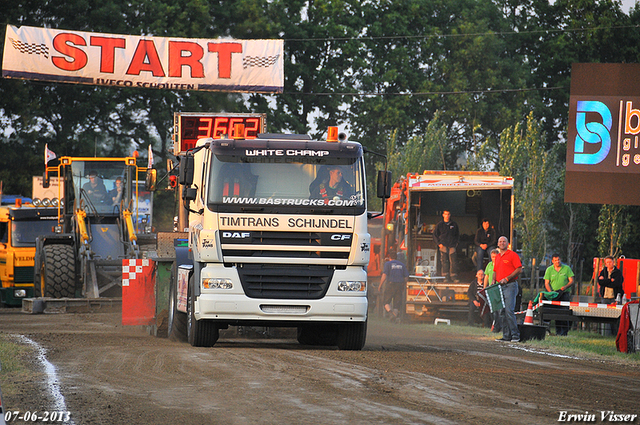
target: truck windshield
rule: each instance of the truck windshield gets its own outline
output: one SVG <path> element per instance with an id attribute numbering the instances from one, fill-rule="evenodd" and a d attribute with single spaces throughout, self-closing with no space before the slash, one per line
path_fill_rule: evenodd
<path id="1" fill-rule="evenodd" d="M 80 201 L 88 211 L 95 212 L 99 214 L 118 214 L 121 200 L 125 199 L 124 192 L 126 173 L 126 164 L 122 161 L 74 161 L 72 165 L 74 188 L 76 194 Z"/>
<path id="2" fill-rule="evenodd" d="M 363 212 L 365 205 L 365 191 L 361 156 L 326 152 L 325 156 L 303 155 L 313 151 L 290 150 L 292 154 L 286 155 L 287 149 L 236 149 L 235 154 L 214 149 L 212 157 L 208 196 L 208 205 L 211 210 L 232 212 L 251 211 L 301 213 L 319 213 L 356 214 Z M 284 153 L 281 155 L 268 155 L 267 151 Z"/>
<path id="3" fill-rule="evenodd" d="M 11 222 L 11 244 L 15 247 L 35 247 L 35 242 L 37 237 L 43 235 L 49 235 L 54 233 L 57 222 L 54 216 L 53 220 L 14 221 Z"/>

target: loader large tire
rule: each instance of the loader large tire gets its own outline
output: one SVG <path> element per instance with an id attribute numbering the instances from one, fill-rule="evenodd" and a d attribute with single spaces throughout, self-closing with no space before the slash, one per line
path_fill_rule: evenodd
<path id="1" fill-rule="evenodd" d="M 168 316 L 168 337 L 172 340 L 182 342 L 187 342 L 187 314 L 178 310 L 177 309 L 177 277 L 176 264 L 174 263 L 172 267 L 170 285 Z"/>
<path id="2" fill-rule="evenodd" d="M 195 301 L 191 289 L 193 282 L 190 282 L 188 294 L 187 309 L 187 321 L 188 319 L 187 328 L 188 341 L 192 346 L 199 347 L 211 347 L 216 343 L 219 337 L 219 330 L 215 323 L 211 320 L 196 320 L 194 313 L 194 305 Z"/>
<path id="3" fill-rule="evenodd" d="M 43 248 L 44 256 L 39 276 L 39 282 L 35 282 L 35 293 L 36 297 L 66 298 L 71 298 L 75 297 L 75 270 L 74 251 L 72 245 L 60 244 L 47 245 Z"/>

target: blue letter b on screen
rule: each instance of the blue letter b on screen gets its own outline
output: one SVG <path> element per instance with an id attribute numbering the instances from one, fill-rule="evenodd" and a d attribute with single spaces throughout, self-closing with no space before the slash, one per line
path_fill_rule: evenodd
<path id="1" fill-rule="evenodd" d="M 577 135 L 575 139 L 574 160 L 574 164 L 587 164 L 592 165 L 597 164 L 603 161 L 609 153 L 611 145 L 610 131 L 612 127 L 612 119 L 611 112 L 604 103 L 597 101 L 578 101 L 577 106 L 576 123 Z M 590 122 L 586 122 L 587 111 L 597 113 L 602 117 L 602 123 L 594 121 Z M 601 143 L 600 149 L 594 153 L 585 153 L 585 143 L 590 143 L 592 144 Z"/>

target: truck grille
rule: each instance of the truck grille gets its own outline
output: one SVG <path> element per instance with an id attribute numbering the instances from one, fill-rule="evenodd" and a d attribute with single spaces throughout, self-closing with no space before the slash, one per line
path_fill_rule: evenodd
<path id="1" fill-rule="evenodd" d="M 260 258 L 275 258 L 273 257 L 304 259 L 332 259 L 349 260 L 352 234 L 341 232 L 278 232 L 256 231 L 244 233 L 244 238 L 234 238 L 233 235 L 240 235 L 240 233 L 222 232 L 222 251 L 225 261 L 238 262 L 244 262 L 250 259 L 257 264 Z"/>
<path id="2" fill-rule="evenodd" d="M 245 264 L 237 268 L 245 294 L 250 298 L 291 299 L 322 299 L 326 293 L 333 274 L 333 269 L 326 266 L 312 265 L 300 266 L 286 265 Z"/>
<path id="3" fill-rule="evenodd" d="M 33 283 L 34 275 L 34 266 L 29 266 L 27 267 L 14 267 L 14 283 Z"/>

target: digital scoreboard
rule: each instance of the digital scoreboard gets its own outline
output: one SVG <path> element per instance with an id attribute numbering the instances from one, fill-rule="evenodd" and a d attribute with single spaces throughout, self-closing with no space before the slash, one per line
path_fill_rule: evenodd
<path id="1" fill-rule="evenodd" d="M 244 139 L 255 139 L 259 133 L 263 133 L 266 128 L 266 114 L 256 113 L 179 113 L 174 113 L 174 132 L 173 136 L 174 148 L 174 155 L 179 155 L 187 150 L 195 147 L 198 140 L 204 138 L 212 138 L 216 139 L 233 137 L 234 126 L 237 124 L 244 124 Z"/>

